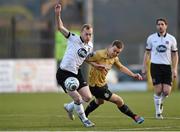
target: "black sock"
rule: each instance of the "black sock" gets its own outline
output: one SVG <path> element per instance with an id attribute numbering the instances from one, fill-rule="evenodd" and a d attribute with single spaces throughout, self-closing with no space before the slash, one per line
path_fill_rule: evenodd
<path id="1" fill-rule="evenodd" d="M 96 108 L 100 105 L 96 104 L 95 100 L 94 100 L 90 102 L 85 111 L 86 116 L 87 118 L 89 114 L 96 109 Z"/>
<path id="2" fill-rule="evenodd" d="M 129 109 L 127 105 L 124 104 L 124 105 L 119 108 L 118 108 L 121 112 L 134 119 L 134 117 L 137 115 L 135 114 Z"/>

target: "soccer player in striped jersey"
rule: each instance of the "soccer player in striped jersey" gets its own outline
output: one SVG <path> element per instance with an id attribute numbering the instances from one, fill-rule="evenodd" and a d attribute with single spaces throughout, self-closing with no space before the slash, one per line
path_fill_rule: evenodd
<path id="1" fill-rule="evenodd" d="M 172 81 L 172 77 L 175 78 L 177 77 L 178 59 L 178 54 L 177 43 L 175 37 L 168 33 L 167 32 L 168 23 L 166 19 L 162 18 L 157 18 L 156 23 L 157 32 L 150 35 L 147 39 L 146 50 L 144 55 L 144 59 L 143 63 L 144 67 L 142 70 L 142 73 L 145 74 L 147 73 L 147 68 L 146 63 L 147 65 L 147 61 L 150 57 L 151 67 L 151 75 L 154 87 L 154 92 L 155 90 L 154 97 L 154 101 L 156 113 L 155 111 L 155 117 L 158 119 L 163 119 L 162 113 L 163 111 L 163 102 L 166 97 L 170 94 L 171 90 Z"/>
<path id="2" fill-rule="evenodd" d="M 129 107 L 125 104 L 122 98 L 116 94 L 111 92 L 108 88 L 108 86 L 106 80 L 106 76 L 108 72 L 114 64 L 121 72 L 122 72 L 130 76 L 139 80 L 142 80 L 142 76 L 140 74 L 131 72 L 128 68 L 121 64 L 121 63 L 119 60 L 118 56 L 123 49 L 124 45 L 122 41 L 116 40 L 112 42 L 112 43 L 108 48 L 96 51 L 92 56 L 88 58 L 88 61 L 91 62 L 95 62 L 99 64 L 104 66 L 104 68 L 101 68 L 91 67 L 89 75 L 89 84 L 91 93 L 95 96 L 95 100 L 91 101 L 89 105 L 87 107 L 85 111 L 86 115 L 87 116 L 97 108 L 104 103 L 104 100 L 109 101 L 117 105 L 118 110 L 130 117 L 137 123 L 139 124 L 143 122 L 144 120 L 144 118 L 139 116 L 131 111 Z"/>

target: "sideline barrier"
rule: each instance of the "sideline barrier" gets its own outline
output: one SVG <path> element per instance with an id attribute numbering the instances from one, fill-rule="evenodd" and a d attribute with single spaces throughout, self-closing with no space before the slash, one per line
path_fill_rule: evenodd
<path id="1" fill-rule="evenodd" d="M 54 59 L 10 59 L 8 60 L 0 60 L 0 92 L 57 92 L 58 90 L 56 82 L 56 75 L 55 77 L 56 71 L 56 60 Z"/>

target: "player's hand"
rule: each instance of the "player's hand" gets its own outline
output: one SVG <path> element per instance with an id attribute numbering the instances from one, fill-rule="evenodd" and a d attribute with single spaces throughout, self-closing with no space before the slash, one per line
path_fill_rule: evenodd
<path id="1" fill-rule="evenodd" d="M 147 71 L 144 69 L 142 69 L 141 74 L 142 72 L 142 77 L 144 80 L 147 79 Z"/>
<path id="2" fill-rule="evenodd" d="M 58 17 L 60 15 L 61 9 L 61 4 L 56 4 L 55 7 L 55 13 Z"/>
<path id="3" fill-rule="evenodd" d="M 177 77 L 177 70 L 173 70 L 172 72 L 172 76 L 175 80 Z"/>
<path id="4" fill-rule="evenodd" d="M 142 76 L 138 73 L 136 74 L 134 74 L 134 78 L 139 80 L 143 80 Z"/>

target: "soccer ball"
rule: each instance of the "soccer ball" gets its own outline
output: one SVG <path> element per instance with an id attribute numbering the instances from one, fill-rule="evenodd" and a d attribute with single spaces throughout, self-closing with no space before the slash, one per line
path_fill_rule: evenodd
<path id="1" fill-rule="evenodd" d="M 73 91 L 79 88 L 79 82 L 77 78 L 73 77 L 69 77 L 65 80 L 64 84 L 66 88 L 66 90 L 71 91 Z"/>

